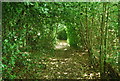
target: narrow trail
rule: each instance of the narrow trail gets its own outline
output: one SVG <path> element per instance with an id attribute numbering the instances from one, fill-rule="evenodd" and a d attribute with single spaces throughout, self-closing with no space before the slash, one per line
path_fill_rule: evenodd
<path id="1" fill-rule="evenodd" d="M 56 46 L 55 55 L 53 58 L 49 58 L 48 64 L 47 62 L 46 65 L 47 63 L 47 68 L 44 73 L 45 76 L 43 76 L 44 78 L 49 79 L 95 79 L 100 77 L 99 72 L 95 71 L 97 72 L 95 72 L 94 68 L 89 66 L 89 62 L 87 53 L 87 49 L 86 52 L 82 52 L 73 48 L 70 48 L 66 41 L 65 40 L 61 40 L 61 42 L 60 40 Z"/>
<path id="2" fill-rule="evenodd" d="M 36 53 L 32 54 L 32 55 L 29 60 L 31 61 L 33 65 L 29 67 L 29 65 L 25 66 L 20 72 L 19 70 L 19 75 L 22 75 L 18 77 L 16 78 L 24 78 L 22 79 L 26 78 L 31 79 L 31 78 L 38 79 L 99 79 L 100 77 L 99 71 L 96 69 L 95 71 L 95 68 L 89 66 L 89 62 L 88 57 L 87 50 L 84 52 L 80 52 L 82 51 L 69 47 L 69 46 L 65 40 L 58 41 L 58 44 L 56 45 L 54 55 L 56 56 L 50 57 L 41 57 L 39 53 Z M 41 64 L 44 64 L 45 66 L 41 71 L 40 67 L 41 69 Z M 45 60 L 43 59 L 41 63 L 41 58 L 48 58 Z M 24 70 L 27 70 L 25 74 Z"/>

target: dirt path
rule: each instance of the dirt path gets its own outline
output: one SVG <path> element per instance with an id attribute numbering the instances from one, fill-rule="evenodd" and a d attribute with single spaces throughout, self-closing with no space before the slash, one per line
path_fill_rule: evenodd
<path id="1" fill-rule="evenodd" d="M 69 47 L 69 45 L 65 42 L 67 41 L 62 41 L 64 40 L 60 41 L 59 42 L 56 47 L 55 56 L 53 58 L 49 58 L 48 64 L 47 62 L 46 65 L 47 63 L 47 68 L 45 72 L 44 73 L 45 76 L 43 76 L 44 78 L 51 79 L 88 79 L 99 78 L 99 72 L 95 72 L 92 66 L 91 68 L 89 65 L 88 56 L 86 52 L 82 52 Z"/>
<path id="2" fill-rule="evenodd" d="M 51 57 L 43 57 L 42 58 L 39 53 L 36 53 L 32 54 L 32 55 L 29 59 L 30 63 L 31 61 L 30 65 L 28 65 L 23 68 L 22 69 L 18 74 L 21 75 L 17 78 L 21 78 L 25 79 L 23 78 L 32 79 L 98 79 L 100 76 L 98 71 L 94 68 L 89 66 L 89 62 L 87 53 L 87 49 L 86 52 L 82 52 L 79 50 L 73 49 L 75 48 L 70 48 L 66 41 L 62 40 L 60 41 L 59 41 L 55 48 L 55 53 L 54 51 L 55 56 Z M 41 62 L 41 57 L 42 59 L 42 60 Z M 40 69 L 41 67 L 42 69 L 42 70 Z M 26 73 L 24 72 L 25 70 L 26 72 Z M 43 58 L 48 58 L 46 59 Z M 31 65 L 32 63 L 32 67 Z"/>

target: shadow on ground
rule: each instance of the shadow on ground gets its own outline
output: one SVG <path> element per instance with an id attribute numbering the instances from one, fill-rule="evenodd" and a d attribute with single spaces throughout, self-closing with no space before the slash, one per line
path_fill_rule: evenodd
<path id="1" fill-rule="evenodd" d="M 49 60 L 47 64 L 47 68 L 44 74 L 45 76 L 42 77 L 49 79 L 98 79 L 100 77 L 99 72 L 98 73 L 96 69 L 96 71 L 92 68 L 94 67 L 90 67 L 89 64 L 87 52 L 87 49 L 86 52 L 81 52 L 81 50 L 77 50 L 73 48 L 69 47 L 69 46 L 65 40 L 61 40 L 56 46 L 55 51 L 55 56 L 51 58 L 49 58 Z"/>
<path id="2" fill-rule="evenodd" d="M 46 55 L 51 55 L 49 54 L 47 54 L 44 56 L 41 57 L 39 52 L 33 52 L 30 57 L 28 60 L 27 58 L 28 62 L 26 66 L 25 64 L 25 66 L 21 68 L 17 68 L 16 72 L 18 75 L 17 79 L 98 79 L 100 78 L 100 74 L 98 70 L 89 65 L 88 54 L 87 55 L 87 50 L 83 52 L 80 51 L 82 50 L 77 50 L 73 48 L 69 47 L 69 46 L 65 40 L 61 40 L 60 42 L 59 40 L 55 48 L 54 55 L 55 56 L 50 57 Z"/>

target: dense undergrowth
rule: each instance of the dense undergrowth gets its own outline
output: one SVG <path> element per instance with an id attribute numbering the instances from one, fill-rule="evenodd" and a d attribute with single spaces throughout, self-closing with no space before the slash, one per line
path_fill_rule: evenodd
<path id="1" fill-rule="evenodd" d="M 2 5 L 2 37 L 2 47 L 3 51 L 2 58 L 2 70 L 3 78 L 10 79 L 20 78 L 18 72 L 18 71 L 22 70 L 21 68 L 23 67 L 35 69 L 41 72 L 42 72 L 42 68 L 47 64 L 40 64 L 44 58 L 41 57 L 46 57 L 47 60 L 50 57 L 54 57 L 55 55 L 55 49 L 54 49 L 57 42 L 57 39 L 67 39 L 69 46 L 75 49 L 80 50 L 84 50 L 82 51 L 88 50 L 87 53 L 89 61 L 91 66 L 96 64 L 97 61 L 100 65 L 99 70 L 100 74 L 100 78 L 104 79 L 107 71 L 108 69 L 105 67 L 109 64 L 119 75 L 119 51 L 119 38 L 120 36 L 118 32 L 119 32 L 119 26 L 120 28 L 119 22 L 120 16 L 119 12 L 120 12 L 119 8 L 120 6 L 118 2 L 114 3 L 106 2 L 86 2 L 88 3 L 81 2 L 77 2 L 73 3 L 69 2 L 62 3 L 58 2 L 47 3 L 43 2 L 16 2 L 18 3 L 10 2 L 3 2 Z M 20 75 L 24 76 L 23 75 L 28 72 L 29 72 L 30 76 L 32 72 L 25 69 L 24 69 L 22 73 Z M 34 58 L 36 58 L 37 63 L 33 63 L 31 62 L 36 62 Z M 27 59 L 32 59 L 35 61 L 30 61 Z M 33 74 L 37 74 L 34 71 Z M 37 77 L 37 75 L 33 77 L 33 78 Z M 26 80 L 27 78 L 29 76 L 26 76 Z M 35 65 L 40 65 L 38 66 Z M 39 61 L 38 60 L 39 57 Z"/>

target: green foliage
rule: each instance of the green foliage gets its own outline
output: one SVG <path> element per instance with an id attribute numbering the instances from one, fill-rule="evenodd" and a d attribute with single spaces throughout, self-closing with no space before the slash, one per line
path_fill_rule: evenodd
<path id="1" fill-rule="evenodd" d="M 78 41 L 76 32 L 75 27 L 71 25 L 72 26 L 67 27 L 66 32 L 67 30 L 67 38 L 69 39 L 67 39 L 71 47 L 77 47 L 77 45 Z"/>
<path id="2" fill-rule="evenodd" d="M 51 56 L 53 54 L 56 41 L 57 38 L 67 40 L 71 47 L 81 47 L 81 49 L 87 49 L 88 51 L 91 63 L 92 63 L 92 57 L 97 57 L 101 63 L 102 64 L 104 65 L 103 61 L 104 62 L 110 63 L 118 70 L 117 65 L 118 67 L 118 60 L 119 52 L 118 54 L 119 43 L 118 32 L 119 26 L 118 19 L 118 9 L 117 4 L 119 3 L 94 3 L 90 2 L 86 3 L 76 3 L 67 2 L 63 3 L 59 2 L 48 3 L 42 2 L 43 3 L 35 2 L 25 2 L 21 3 L 19 2 L 15 3 L 7 2 L 6 3 L 2 3 L 2 22 L 3 26 L 2 30 L 3 40 L 2 38 L 3 48 L 3 58 L 2 56 L 3 62 L 2 61 L 3 71 L 3 78 L 8 78 L 12 79 L 16 77 L 17 76 L 13 71 L 13 70 L 18 62 L 18 66 L 22 60 L 23 67 L 24 65 L 25 64 L 29 62 L 25 60 L 29 57 L 29 53 L 27 56 L 26 52 L 30 53 L 34 51 L 38 51 L 42 53 L 39 54 L 44 54 L 45 51 L 51 52 Z M 38 66 L 43 68 L 43 65 Z M 35 65 L 30 65 L 33 66 Z"/>
<path id="3" fill-rule="evenodd" d="M 57 38 L 61 40 L 67 40 L 67 35 L 65 29 L 64 29 L 60 31 L 59 30 Z"/>
<path id="4" fill-rule="evenodd" d="M 23 59 L 23 58 L 27 56 L 25 56 L 24 52 L 30 52 L 34 50 L 42 51 L 46 49 L 51 50 L 53 50 L 54 44 L 54 35 L 53 27 L 50 26 L 48 22 L 51 22 L 51 19 L 46 17 L 50 16 L 49 9 L 45 8 L 45 6 L 43 3 L 42 4 L 34 3 L 29 3 L 24 2 L 26 3 L 16 3 L 16 5 L 13 3 L 3 3 L 3 13 L 2 11 L 3 17 L 3 22 L 2 20 L 3 26 L 3 62 L 3 78 L 8 78 L 12 79 L 15 78 L 16 75 L 13 72 L 13 68 L 15 68 L 17 63 L 19 64 L 21 63 L 18 63 L 19 60 L 25 63 L 27 58 Z M 38 6 L 43 4 L 44 5 L 43 7 L 39 7 L 41 6 Z M 23 52 L 22 55 L 21 54 L 20 56 L 21 52 Z M 42 10 L 42 15 L 41 13 Z M 39 22 L 41 23 L 36 23 Z M 7 13 L 8 12 L 10 13 Z M 46 16 L 43 16 L 44 15 Z M 5 23 L 7 24 L 4 24 Z"/>

